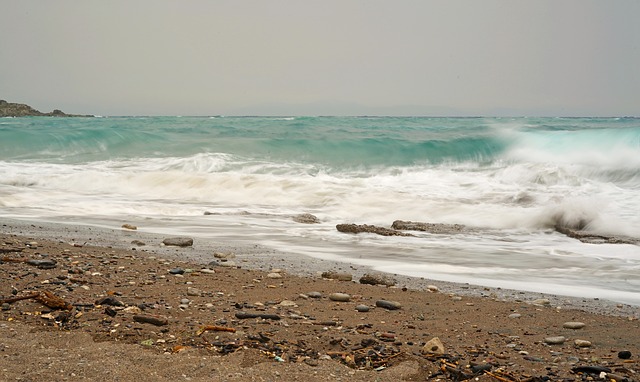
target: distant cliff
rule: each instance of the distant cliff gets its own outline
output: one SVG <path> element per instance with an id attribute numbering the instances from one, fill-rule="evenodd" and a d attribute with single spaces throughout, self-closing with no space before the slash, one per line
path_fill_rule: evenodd
<path id="1" fill-rule="evenodd" d="M 92 117 L 92 115 L 86 115 L 66 114 L 60 110 L 56 109 L 51 112 L 47 113 L 43 113 L 35 109 L 30 106 L 25 104 L 15 103 L 10 103 L 4 100 L 0 100 L 0 117 L 14 117 L 37 116 L 67 117 Z"/>

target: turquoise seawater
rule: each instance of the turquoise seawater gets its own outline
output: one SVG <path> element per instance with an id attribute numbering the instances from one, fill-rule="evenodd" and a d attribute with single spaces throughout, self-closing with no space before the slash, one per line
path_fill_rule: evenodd
<path id="1" fill-rule="evenodd" d="M 231 240 L 252 240 L 278 249 L 310 256 L 371 264 L 380 270 L 453 281 L 608 298 L 640 304 L 640 247 L 632 245 L 592 245 L 562 236 L 552 229 L 557 224 L 586 224 L 589 231 L 640 238 L 640 118 L 454 118 L 391 117 L 218 117 L 6 118 L 0 119 L 0 214 L 6 217 L 116 226 L 130 221 L 149 231 L 182 233 Z M 459 235 L 421 235 L 413 239 L 346 235 L 336 232 L 335 225 L 344 222 L 388 226 L 396 219 L 440 223 L 465 224 L 476 232 Z M 311 212 L 322 220 L 319 225 L 301 225 L 290 220 L 292 215 Z"/>

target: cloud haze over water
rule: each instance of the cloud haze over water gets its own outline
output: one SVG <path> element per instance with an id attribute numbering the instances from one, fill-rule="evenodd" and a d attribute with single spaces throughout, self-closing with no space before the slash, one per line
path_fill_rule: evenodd
<path id="1" fill-rule="evenodd" d="M 0 99 L 27 103 L 45 112 L 57 107 L 67 112 L 107 115 L 362 115 L 536 115 L 589 116 L 640 115 L 640 22 L 640 4 L 637 0 L 601 1 L 582 0 L 388 1 L 289 1 L 285 0 L 209 1 L 199 0 L 183 2 L 162 0 L 113 1 L 59 1 L 3 1 L 0 16 Z"/>

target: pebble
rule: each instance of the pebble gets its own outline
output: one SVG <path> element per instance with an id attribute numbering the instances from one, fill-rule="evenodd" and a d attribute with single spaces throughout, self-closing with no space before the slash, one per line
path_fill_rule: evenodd
<path id="1" fill-rule="evenodd" d="M 618 352 L 618 358 L 623 359 L 630 359 L 632 354 L 631 353 L 630 351 L 622 351 Z"/>
<path id="2" fill-rule="evenodd" d="M 189 287 L 187 289 L 187 295 L 190 296 L 202 296 L 203 292 L 197 288 Z"/>
<path id="3" fill-rule="evenodd" d="M 586 340 L 576 339 L 574 342 L 575 346 L 578 347 L 582 348 L 585 347 L 591 347 L 592 343 L 591 342 Z"/>
<path id="4" fill-rule="evenodd" d="M 553 345 L 551 344 L 563 344 L 566 340 L 567 339 L 563 336 L 554 336 L 552 337 L 546 337 L 543 341 L 547 344 Z"/>
<path id="5" fill-rule="evenodd" d="M 537 305 L 541 305 L 543 306 L 550 305 L 550 300 L 543 298 L 539 299 L 537 299 L 531 302 L 532 304 Z"/>
<path id="6" fill-rule="evenodd" d="M 397 310 L 401 308 L 401 304 L 399 302 L 393 301 L 383 300 L 379 300 L 377 301 L 376 302 L 376 306 L 379 307 L 390 310 Z"/>
<path id="7" fill-rule="evenodd" d="M 7 311 L 11 309 L 11 307 L 9 303 L 3 303 L 1 307 L 1 308 L 3 311 Z"/>
<path id="8" fill-rule="evenodd" d="M 215 270 L 206 268 L 204 268 L 200 270 L 200 273 L 209 274 L 214 274 L 216 273 Z"/>
<path id="9" fill-rule="evenodd" d="M 514 319 L 515 318 L 520 318 L 521 316 L 521 314 L 515 313 L 511 314 L 507 317 Z"/>
<path id="10" fill-rule="evenodd" d="M 121 228 L 131 230 L 137 230 L 137 226 L 126 223 L 122 225 Z"/>
<path id="11" fill-rule="evenodd" d="M 170 238 L 167 238 L 163 240 L 163 244 L 166 246 L 174 246 L 183 247 L 192 246 L 193 244 L 193 240 L 192 238 L 180 237 L 174 237 Z"/>
<path id="12" fill-rule="evenodd" d="M 236 263 L 233 261 L 225 261 L 227 262 L 222 262 L 218 265 L 221 267 L 233 268 L 236 267 Z"/>
<path id="13" fill-rule="evenodd" d="M 360 278 L 359 281 L 361 284 L 376 285 L 380 285 L 393 286 L 398 282 L 396 280 L 388 276 L 383 274 L 371 273 L 367 273 Z"/>
<path id="14" fill-rule="evenodd" d="M 439 290 L 439 288 L 437 286 L 433 285 L 428 285 L 427 288 L 430 292 L 438 292 Z"/>
<path id="15" fill-rule="evenodd" d="M 351 296 L 349 294 L 343 293 L 333 293 L 329 295 L 329 299 L 333 301 L 343 302 L 347 302 L 350 301 Z"/>
<path id="16" fill-rule="evenodd" d="M 354 308 L 359 312 L 368 312 L 370 309 L 370 307 L 366 305 L 361 304 L 359 305 L 358 305 Z"/>
<path id="17" fill-rule="evenodd" d="M 185 273 L 184 269 L 180 268 L 174 268 L 168 271 L 170 272 L 168 273 L 176 275 L 180 275 Z"/>
<path id="18" fill-rule="evenodd" d="M 316 298 L 314 299 L 320 298 L 322 297 L 322 293 L 315 291 L 313 291 L 306 294 L 309 298 Z"/>
<path id="19" fill-rule="evenodd" d="M 181 304 L 189 304 L 190 302 L 190 300 L 185 298 L 184 298 L 180 300 Z"/>
<path id="20" fill-rule="evenodd" d="M 348 273 L 329 271 L 321 273 L 321 277 L 327 279 L 331 279 L 341 281 L 352 281 L 353 276 L 352 275 Z"/>
<path id="21" fill-rule="evenodd" d="M 563 328 L 570 329 L 575 329 L 573 330 L 581 329 L 585 327 L 585 324 L 581 322 L 566 322 L 563 324 Z"/>
<path id="22" fill-rule="evenodd" d="M 282 300 L 278 305 L 285 307 L 296 307 L 297 305 L 294 301 L 288 300 Z"/>
<path id="23" fill-rule="evenodd" d="M 423 346 L 422 351 L 423 353 L 438 354 L 445 354 L 445 349 L 443 344 L 439 338 L 435 337 L 430 340 Z"/>
<path id="24" fill-rule="evenodd" d="M 230 253 L 223 253 L 217 252 L 213 254 L 215 258 L 223 260 L 227 260 L 231 258 L 235 258 L 235 255 Z"/>
<path id="25" fill-rule="evenodd" d="M 282 278 L 282 275 L 280 273 L 276 273 L 275 272 L 267 274 L 267 277 L 273 279 L 278 279 Z"/>

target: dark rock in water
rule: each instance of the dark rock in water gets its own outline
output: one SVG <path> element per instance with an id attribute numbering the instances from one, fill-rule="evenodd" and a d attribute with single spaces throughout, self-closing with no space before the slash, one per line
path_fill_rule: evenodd
<path id="1" fill-rule="evenodd" d="M 182 237 L 175 237 L 171 238 L 168 238 L 163 240 L 163 244 L 167 246 L 176 246 L 183 247 L 192 246 L 193 244 L 193 240 L 192 238 Z"/>
<path id="2" fill-rule="evenodd" d="M 561 233 L 569 237 L 574 238 L 582 242 L 592 244 L 633 244 L 637 245 L 640 244 L 640 240 L 632 238 L 615 236 L 602 235 L 582 230 L 582 228 L 576 229 L 561 225 L 557 225 L 553 228 L 558 232 Z"/>
<path id="3" fill-rule="evenodd" d="M 313 215 L 308 213 L 304 213 L 304 214 L 297 215 L 292 218 L 296 222 L 306 224 L 316 224 L 320 223 L 320 221 L 317 217 Z"/>
<path id="4" fill-rule="evenodd" d="M 410 230 L 427 232 L 437 234 L 448 234 L 459 233 L 465 230 L 465 225 L 455 224 L 427 223 L 397 220 L 392 223 L 392 228 L 398 230 Z"/>
<path id="5" fill-rule="evenodd" d="M 413 235 L 397 231 L 392 229 L 370 225 L 344 224 L 339 224 L 335 226 L 339 232 L 348 233 L 373 233 L 384 236 L 415 236 Z"/>
<path id="6" fill-rule="evenodd" d="M 373 274 L 367 273 L 360 278 L 359 281 L 361 284 L 376 285 L 381 285 L 392 286 L 396 284 L 396 280 L 386 275 L 380 274 Z"/>
<path id="7" fill-rule="evenodd" d="M 618 358 L 623 359 L 630 359 L 632 354 L 631 353 L 630 351 L 622 351 L 618 352 Z"/>
<path id="8" fill-rule="evenodd" d="M 401 308 L 401 304 L 399 302 L 393 301 L 383 300 L 379 300 L 377 301 L 376 302 L 376 306 L 379 307 L 389 310 L 397 310 Z"/>

